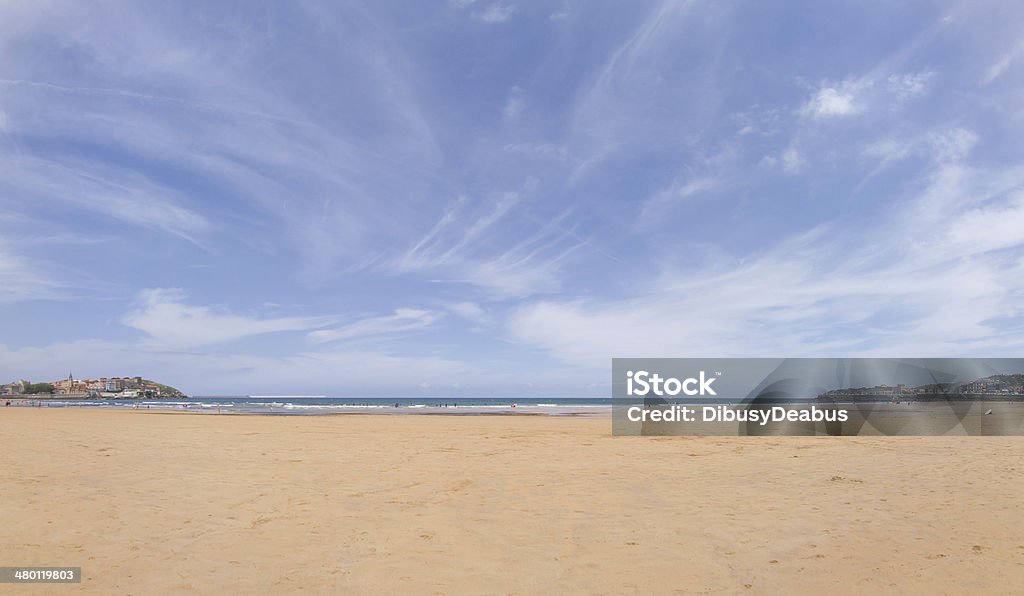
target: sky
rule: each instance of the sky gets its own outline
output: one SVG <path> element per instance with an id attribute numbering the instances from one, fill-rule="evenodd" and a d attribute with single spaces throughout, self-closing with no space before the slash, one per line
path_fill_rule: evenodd
<path id="1" fill-rule="evenodd" d="M 1005 2 L 631 2 L 480 0 L 385 2 L 36 2 L 0 2 L 0 381 L 142 375 L 196 394 L 319 394 L 343 396 L 609 396 L 612 357 L 1021 356 L 1024 334 L 1024 5 Z"/>

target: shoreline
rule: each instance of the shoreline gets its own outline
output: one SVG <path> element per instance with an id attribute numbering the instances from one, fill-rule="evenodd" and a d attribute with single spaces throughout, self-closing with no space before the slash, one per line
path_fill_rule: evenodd
<path id="1" fill-rule="evenodd" d="M 558 418 L 563 417 L 610 418 L 612 414 L 612 405 L 590 405 L 539 407 L 535 406 L 495 406 L 465 405 L 456 407 L 418 406 L 389 407 L 377 406 L 369 408 L 357 405 L 323 406 L 324 410 L 308 410 L 283 407 L 276 409 L 238 408 L 198 402 L 182 405 L 178 402 L 148 404 L 154 407 L 142 407 L 145 403 L 102 403 L 66 404 L 60 401 L 51 402 L 32 400 L 5 400 L 12 402 L 9 407 L 51 410 L 61 410 L 184 414 L 283 417 L 376 416 L 441 416 L 462 417 L 475 416 L 528 417 L 533 416 Z"/>

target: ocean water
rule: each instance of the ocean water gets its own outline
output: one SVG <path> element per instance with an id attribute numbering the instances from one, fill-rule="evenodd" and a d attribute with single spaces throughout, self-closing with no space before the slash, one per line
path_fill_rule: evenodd
<path id="1" fill-rule="evenodd" d="M 467 414 L 596 415 L 611 413 L 612 398 L 516 398 L 372 397 L 224 396 L 198 396 L 186 399 L 168 400 L 142 399 L 80 399 L 70 400 L 52 399 L 36 400 L 18 399 L 14 405 L 24 406 L 167 410 L 219 413 L 287 415 L 314 415 L 367 413 L 390 414 Z"/>

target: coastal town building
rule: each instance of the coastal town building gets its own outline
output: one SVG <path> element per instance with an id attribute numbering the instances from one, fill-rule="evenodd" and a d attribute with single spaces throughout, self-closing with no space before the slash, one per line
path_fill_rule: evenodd
<path id="1" fill-rule="evenodd" d="M 15 395 L 22 394 L 29 382 L 25 380 L 21 380 L 0 386 L 0 395 Z"/>
<path id="2" fill-rule="evenodd" d="M 7 396 L 27 395 L 48 396 L 57 396 L 73 398 L 146 398 L 179 397 L 183 394 L 176 389 L 144 379 L 140 376 L 124 377 L 104 377 L 93 379 L 75 379 L 70 370 L 66 379 L 35 385 L 26 380 L 20 380 L 0 386 L 0 394 Z"/>

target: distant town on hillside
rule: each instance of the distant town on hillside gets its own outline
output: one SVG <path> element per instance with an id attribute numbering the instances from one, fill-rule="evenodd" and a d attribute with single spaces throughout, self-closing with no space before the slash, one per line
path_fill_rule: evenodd
<path id="1" fill-rule="evenodd" d="M 20 380 L 0 386 L 0 395 L 40 398 L 60 397 L 65 398 L 104 398 L 108 399 L 163 398 L 178 398 L 186 396 L 176 388 L 137 376 L 131 377 L 106 377 L 91 379 L 77 379 L 69 372 L 68 378 L 50 382 L 32 383 L 26 380 Z"/>
<path id="2" fill-rule="evenodd" d="M 861 399 L 876 400 L 882 398 L 894 401 L 957 397 L 969 398 L 982 397 L 1012 397 L 1024 395 L 1024 374 L 1014 374 L 1010 375 L 994 375 L 961 384 L 938 383 L 912 387 L 902 384 L 893 386 L 883 385 L 868 387 L 836 389 L 819 395 L 819 399 Z"/>

